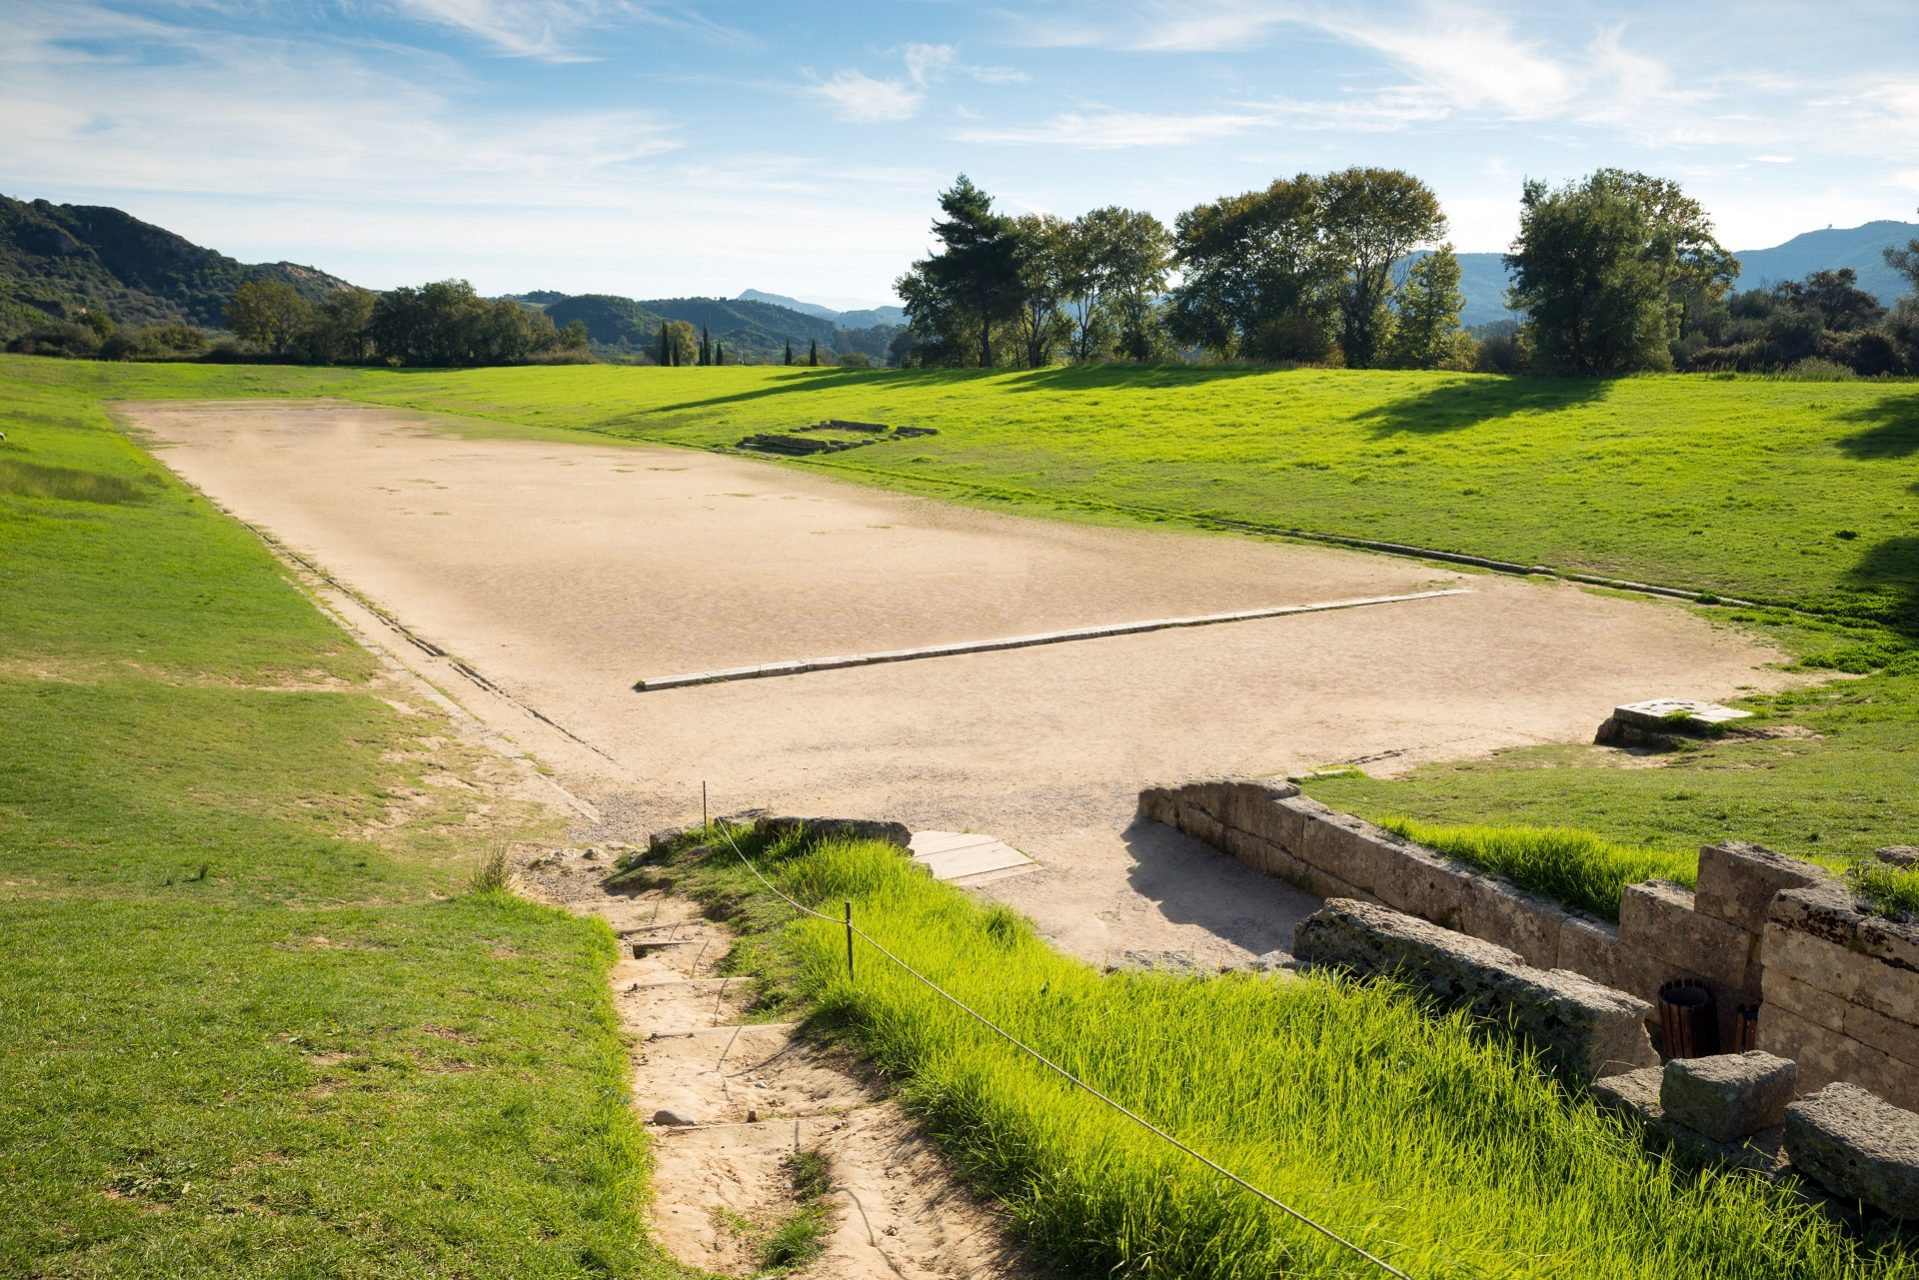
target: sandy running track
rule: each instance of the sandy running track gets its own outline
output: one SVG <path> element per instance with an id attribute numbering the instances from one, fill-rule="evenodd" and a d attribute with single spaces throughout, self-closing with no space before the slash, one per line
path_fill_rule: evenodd
<path id="1" fill-rule="evenodd" d="M 1266 775 L 1352 760 L 1381 771 L 1538 741 L 1585 740 L 1615 702 L 1660 694 L 1709 697 L 1780 685 L 1775 653 L 1669 605 L 1602 597 L 1569 586 L 1449 572 L 1403 559 L 1204 534 L 1103 528 L 995 514 L 867 489 L 797 469 L 668 448 L 464 438 L 430 415 L 337 403 L 256 401 L 122 406 L 179 475 L 573 735 L 570 741 L 406 644 L 394 650 L 586 794 L 624 797 L 660 826 L 697 818 L 702 779 L 722 812 L 745 808 L 897 818 L 917 829 L 989 831 L 1039 859 L 1044 869 L 983 887 L 1036 918 L 1054 939 L 1096 962 L 1170 950 L 1229 963 L 1283 945 L 1309 900 L 1163 829 L 1132 826 L 1133 797 L 1143 783 L 1232 773 Z M 1471 594 L 1370 608 L 639 695 L 630 686 L 648 675 L 1454 586 Z"/>

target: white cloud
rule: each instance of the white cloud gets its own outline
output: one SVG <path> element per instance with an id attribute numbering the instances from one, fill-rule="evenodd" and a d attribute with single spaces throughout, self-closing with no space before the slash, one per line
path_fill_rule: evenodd
<path id="1" fill-rule="evenodd" d="M 918 113 L 925 95 L 920 89 L 896 79 L 875 79 L 853 68 L 836 72 L 831 78 L 814 84 L 810 91 L 830 103 L 839 119 L 852 122 L 869 123 L 896 122 L 910 119 Z"/>
<path id="2" fill-rule="evenodd" d="M 1492 111 L 1516 120 L 1549 117 L 1575 94 L 1578 82 L 1566 66 L 1542 52 L 1539 45 L 1517 39 L 1503 23 L 1486 14 L 1450 11 L 1429 13 L 1425 21 L 1416 25 L 1331 20 L 1317 23 L 1332 34 L 1381 53 L 1419 83 L 1443 95 L 1448 102 L 1466 111 Z"/>
<path id="3" fill-rule="evenodd" d="M 1301 17 L 1297 7 L 1271 0 L 1144 0 L 1118 15 L 1097 5 L 1089 18 L 1036 15 L 1026 11 L 1001 15 L 1015 42 L 1040 47 L 1106 48 L 1140 52 L 1188 53 L 1241 51 L 1261 44 L 1276 29 Z"/>
<path id="4" fill-rule="evenodd" d="M 902 55 L 908 75 L 914 84 L 923 86 L 940 77 L 956 63 L 957 49 L 951 44 L 914 43 L 905 46 Z"/>
<path id="5" fill-rule="evenodd" d="M 597 55 L 580 48 L 583 36 L 592 31 L 631 25 L 647 25 L 739 41 L 743 38 L 738 32 L 715 24 L 684 7 L 669 10 L 628 0 L 388 0 L 397 12 L 416 20 L 457 30 L 490 46 L 499 54 L 559 63 L 597 60 Z"/>
<path id="6" fill-rule="evenodd" d="M 954 135 L 960 141 L 985 144 L 1063 146 L 1095 150 L 1182 146 L 1240 133 L 1266 122 L 1260 114 L 1219 112 L 1178 115 L 1109 111 L 1091 113 L 1067 112 L 1035 125 L 962 129 Z"/>

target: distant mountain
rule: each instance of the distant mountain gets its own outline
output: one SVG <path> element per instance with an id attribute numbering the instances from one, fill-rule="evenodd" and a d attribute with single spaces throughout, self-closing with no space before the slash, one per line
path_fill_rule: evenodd
<path id="1" fill-rule="evenodd" d="M 869 326 L 850 331 L 827 319 L 795 311 L 787 307 L 750 299 L 686 298 L 638 300 L 608 295 L 563 295 L 541 292 L 515 296 L 522 302 L 539 305 L 559 327 L 578 319 L 586 326 L 590 344 L 603 357 L 616 359 L 656 351 L 660 326 L 665 320 L 685 321 L 723 345 L 730 359 L 761 364 L 782 359 L 788 344 L 802 360 L 816 341 L 825 352 L 842 353 L 857 351 L 881 363 L 887 358 L 895 328 Z"/>
<path id="2" fill-rule="evenodd" d="M 1735 251 L 1743 269 L 1732 287 L 1734 292 L 1763 288 L 1785 281 L 1801 279 L 1815 271 L 1850 267 L 1857 272 L 1860 287 L 1890 306 L 1906 289 L 1906 281 L 1884 264 L 1882 252 L 1885 247 L 1902 246 L 1919 235 L 1919 224 L 1886 220 L 1847 229 L 1832 229 L 1803 233 L 1774 248 Z M 1461 267 L 1461 291 L 1467 301 L 1460 319 L 1467 326 L 1505 319 L 1517 319 L 1519 314 L 1505 310 L 1504 295 L 1508 280 L 1501 253 L 1463 253 L 1458 255 Z M 1424 254 L 1413 254 L 1401 262 L 1402 269 Z"/>
<path id="3" fill-rule="evenodd" d="M 209 328 L 224 328 L 224 307 L 238 285 L 256 279 L 283 279 L 311 301 L 351 287 L 347 282 L 311 267 L 290 263 L 247 265 L 110 207 L 55 205 L 43 200 L 26 202 L 0 196 L 0 338 L 22 332 L 48 318 L 69 319 L 88 311 L 100 311 L 123 325 L 187 323 Z"/>
<path id="4" fill-rule="evenodd" d="M 736 301 L 761 302 L 799 312 L 803 314 L 833 321 L 839 328 L 851 330 L 879 326 L 896 326 L 905 324 L 905 313 L 903 308 L 892 306 L 845 311 L 785 296 L 747 288 Z"/>
<path id="5" fill-rule="evenodd" d="M 656 350 L 658 333 L 663 317 L 629 298 L 593 294 L 572 296 L 542 292 L 535 295 L 520 295 L 519 301 L 538 302 L 557 327 L 563 328 L 575 320 L 584 322 L 590 342 L 597 346 L 628 351 Z"/>
<path id="6" fill-rule="evenodd" d="M 1888 306 L 1907 290 L 1907 282 L 1883 262 L 1883 249 L 1902 246 L 1919 235 L 1919 223 L 1882 220 L 1847 229 L 1828 229 L 1801 234 L 1772 249 L 1738 251 L 1743 271 L 1734 286 L 1737 291 L 1765 287 L 1781 282 L 1801 279 L 1814 271 L 1849 267 L 1857 271 L 1859 287 L 1876 296 Z"/>

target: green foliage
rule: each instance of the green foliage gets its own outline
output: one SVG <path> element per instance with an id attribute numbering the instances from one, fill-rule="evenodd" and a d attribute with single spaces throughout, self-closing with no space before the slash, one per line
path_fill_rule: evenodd
<path id="1" fill-rule="evenodd" d="M 1690 886 L 1697 878 L 1697 854 L 1623 845 L 1574 828 L 1502 827 L 1482 825 L 1439 825 L 1390 814 L 1379 823 L 1388 830 L 1451 857 L 1512 880 L 1516 885 L 1573 909 L 1616 922 L 1625 886 L 1657 877 Z"/>
<path id="2" fill-rule="evenodd" d="M 203 380 L 259 388 L 257 371 L 196 366 L 76 366 L 11 358 L 0 364 L 0 570 L 14 589 L 0 591 L 0 863 L 0 1273 L 12 1276 L 372 1277 L 472 1274 L 572 1280 L 584 1274 L 673 1275 L 642 1240 L 645 1140 L 625 1101 L 628 1066 L 605 986 L 617 949 L 606 927 L 499 893 L 454 897 L 476 863 L 463 805 L 450 794 L 403 822 L 397 793 L 432 794 L 418 760 L 449 726 L 428 706 L 403 716 L 371 682 L 372 661 L 312 607 L 255 539 L 176 483 L 110 424 L 90 389 L 121 373 L 177 388 Z M 530 816 L 495 808 L 499 834 L 538 834 Z"/>
<path id="3" fill-rule="evenodd" d="M 1464 301 L 1459 291 L 1460 267 L 1450 243 L 1420 257 L 1408 270 L 1406 281 L 1393 294 L 1394 316 L 1382 363 L 1393 368 L 1428 369 L 1456 367 L 1462 356 L 1462 346 L 1471 346 L 1459 329 L 1459 313 Z"/>
<path id="4" fill-rule="evenodd" d="M 1367 368 L 1378 362 L 1390 322 L 1389 304 L 1395 294 L 1391 271 L 1415 247 L 1443 235 L 1446 224 L 1436 196 L 1425 184 L 1403 171 L 1371 167 L 1354 167 L 1327 175 L 1321 182 L 1321 207 L 1318 220 L 1324 236 L 1326 253 L 1338 272 L 1339 343 L 1350 367 Z M 1452 308 L 1453 323 L 1445 328 L 1456 328 L 1457 305 Z"/>
<path id="5" fill-rule="evenodd" d="M 1870 860 L 1861 860 L 1848 869 L 1847 877 L 1855 892 L 1879 914 L 1903 920 L 1919 920 L 1919 867 L 1897 867 Z"/>
<path id="6" fill-rule="evenodd" d="M 1089 211 L 1072 222 L 1068 238 L 1068 268 L 1063 284 L 1074 317 L 1070 346 L 1075 359 L 1084 363 L 1111 354 L 1133 361 L 1155 360 L 1167 354 L 1157 299 L 1164 290 L 1172 252 L 1172 236 L 1152 213 L 1109 206 Z"/>
<path id="7" fill-rule="evenodd" d="M 1639 207 L 1624 193 L 1603 182 L 1590 180 L 1549 191 L 1542 182 L 1526 183 L 1519 237 L 1507 260 L 1514 277 L 1509 304 L 1527 313 L 1527 327 L 1535 353 L 1549 372 L 1592 376 L 1670 367 L 1667 282 L 1659 264 L 1647 251 L 1651 230 Z"/>
<path id="8" fill-rule="evenodd" d="M 1173 255 L 1182 277 L 1171 295 L 1167 324 L 1175 338 L 1224 358 L 1318 361 L 1328 354 L 1334 272 L 1319 244 L 1320 183 L 1304 172 L 1291 179 L 1278 179 L 1265 190 L 1227 197 L 1186 210 L 1176 219 Z"/>
<path id="9" fill-rule="evenodd" d="M 765 845 L 749 836 L 743 845 L 789 895 L 826 908 L 850 898 L 856 922 L 890 950 L 1038 1051 L 1308 1215 L 1418 1276 L 1594 1276 L 1672 1280 L 1711 1277 L 1908 1277 L 1917 1269 L 1908 1254 L 1862 1246 L 1789 1192 L 1742 1176 L 1692 1172 L 1645 1152 L 1621 1122 L 1560 1090 L 1495 1032 L 1459 1014 L 1432 1015 L 1395 987 L 1310 976 L 1278 981 L 1240 972 L 1203 977 L 1146 971 L 1102 972 L 1051 950 L 1020 917 L 929 878 L 888 845 L 847 843 Z M 1018 1052 L 863 945 L 855 980 L 847 977 L 843 933 L 834 922 L 794 919 L 751 880 L 723 844 L 691 863 L 668 861 L 665 869 L 714 901 L 761 903 L 739 917 L 750 929 L 775 919 L 771 950 L 823 1025 L 840 1028 L 875 1060 L 961 1168 L 1004 1198 L 1019 1228 L 1063 1275 L 1220 1278 L 1357 1276 L 1364 1264 L 1304 1227 L 1235 1188 Z"/>
<path id="10" fill-rule="evenodd" d="M 921 364 L 994 366 L 994 332 L 1018 317 L 1023 299 L 1020 234 L 1012 220 L 992 210 L 992 198 L 961 174 L 952 187 L 938 196 L 943 218 L 932 225 L 941 247 L 929 257 L 914 263 L 895 285 L 905 304 L 909 328 L 919 342 Z"/>

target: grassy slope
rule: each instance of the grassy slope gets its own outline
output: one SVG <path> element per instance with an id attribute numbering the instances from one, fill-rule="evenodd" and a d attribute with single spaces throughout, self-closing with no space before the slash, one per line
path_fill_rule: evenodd
<path id="1" fill-rule="evenodd" d="M 459 804 L 431 800 L 378 843 L 349 833 L 396 816 L 396 791 L 451 795 L 421 782 L 421 742 L 447 728 L 433 713 L 403 716 L 371 692 L 372 661 L 316 612 L 250 536 L 186 492 L 113 429 L 88 395 L 47 380 L 10 378 L 0 425 L 0 829 L 0 1275 L 332 1276 L 666 1274 L 639 1242 L 644 1140 L 624 1105 L 625 1056 L 603 986 L 614 945 L 606 929 L 499 894 L 463 892 L 476 853 Z"/>
<path id="2" fill-rule="evenodd" d="M 1100 973 L 1051 949 L 1012 913 L 930 879 L 884 844 L 774 845 L 745 840 L 788 894 L 828 910 L 850 899 L 856 921 L 898 955 L 1056 1061 L 1337 1231 L 1420 1277 L 1792 1278 L 1916 1276 L 1919 1262 L 1893 1249 L 1879 1258 L 1782 1192 L 1740 1175 L 1692 1174 L 1643 1152 L 1620 1124 L 1563 1092 L 1497 1040 L 1475 1034 L 1463 1015 L 1430 1018 L 1394 991 L 1314 977 L 1282 982 L 1243 973 L 1204 978 L 1157 972 Z M 735 913 L 752 967 L 823 1024 L 839 1026 L 901 1081 L 903 1095 L 968 1170 L 1002 1194 L 1025 1232 L 1069 1275 L 1207 1279 L 1371 1275 L 1371 1269 L 1231 1187 L 1021 1056 L 864 946 L 849 983 L 842 933 L 831 921 L 795 920 L 714 840 L 703 853 L 667 854 L 635 869 L 635 877 L 667 876 Z"/>

